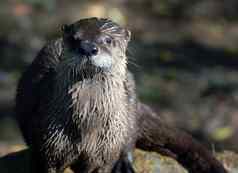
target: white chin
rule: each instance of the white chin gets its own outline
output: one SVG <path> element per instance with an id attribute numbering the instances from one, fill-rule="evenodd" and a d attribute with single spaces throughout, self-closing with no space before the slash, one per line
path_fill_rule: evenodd
<path id="1" fill-rule="evenodd" d="M 112 57 L 108 55 L 104 54 L 102 55 L 98 55 L 91 57 L 91 60 L 92 64 L 96 66 L 96 67 L 105 68 L 110 68 L 112 65 Z"/>

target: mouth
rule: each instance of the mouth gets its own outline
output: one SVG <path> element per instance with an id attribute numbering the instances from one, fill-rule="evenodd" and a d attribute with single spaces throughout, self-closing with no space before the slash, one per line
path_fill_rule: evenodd
<path id="1" fill-rule="evenodd" d="M 93 68 L 97 69 L 106 70 L 110 70 L 112 66 L 113 62 L 112 64 L 112 57 L 108 55 L 104 54 L 102 55 L 88 56 L 84 56 L 81 60 L 80 65 L 81 63 L 81 68 L 88 69 L 93 69 Z"/>
<path id="2" fill-rule="evenodd" d="M 94 76 L 92 75 L 97 74 L 103 72 L 109 72 L 111 70 L 112 66 L 112 58 L 110 56 L 104 55 L 97 55 L 95 56 L 86 56 L 81 59 L 80 65 L 79 69 L 80 68 L 84 74 L 89 74 L 87 75 Z"/>
<path id="3" fill-rule="evenodd" d="M 101 54 L 97 55 L 89 57 L 89 60 L 92 65 L 98 68 L 100 68 L 104 70 L 109 70 L 112 66 L 112 57 L 106 54 Z"/>

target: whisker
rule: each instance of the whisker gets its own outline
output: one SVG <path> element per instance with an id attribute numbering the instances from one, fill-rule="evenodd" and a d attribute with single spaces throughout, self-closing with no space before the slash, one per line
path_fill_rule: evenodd
<path id="1" fill-rule="evenodd" d="M 134 62 L 129 60 L 128 58 L 128 64 L 130 64 L 137 68 L 141 68 L 141 66 Z"/>

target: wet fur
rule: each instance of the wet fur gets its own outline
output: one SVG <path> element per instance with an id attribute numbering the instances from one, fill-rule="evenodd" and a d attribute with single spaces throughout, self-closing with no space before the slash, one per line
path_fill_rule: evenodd
<path id="1" fill-rule="evenodd" d="M 70 121 L 75 125 L 80 134 L 81 141 L 78 142 L 77 147 L 79 152 L 83 151 L 90 155 L 89 158 L 94 158 L 98 161 L 101 157 L 110 158 L 111 151 L 121 151 L 128 141 L 130 136 L 131 129 L 134 125 L 135 119 L 132 112 L 129 114 L 127 106 L 127 97 L 124 85 L 126 79 L 124 74 L 122 74 L 115 70 L 115 73 L 99 73 L 91 78 L 85 78 L 79 81 L 75 79 L 69 80 L 71 76 L 65 75 L 60 76 L 62 77 L 56 79 L 53 99 L 55 102 L 50 103 L 47 110 L 51 111 L 46 113 L 50 118 L 46 121 L 50 121 L 49 130 L 56 124 L 57 118 L 65 122 L 64 128 L 70 128 Z M 46 143 L 49 144 L 55 143 L 52 139 L 59 134 L 54 133 L 50 138 L 48 136 Z M 70 71 L 75 68 L 70 68 L 63 72 L 65 74 L 72 74 Z M 70 110 L 74 113 L 72 115 L 68 115 Z M 69 116 L 72 116 L 70 120 L 65 119 Z M 75 75 L 76 79 L 78 76 L 76 73 Z M 62 71 L 62 69 L 58 69 L 56 70 Z M 59 135 L 60 139 L 61 135 Z"/>
<path id="2" fill-rule="evenodd" d="M 43 172 L 62 172 L 64 168 L 71 165 L 76 162 L 84 162 L 89 164 L 82 172 L 90 172 L 98 170 L 97 172 L 110 172 L 114 164 L 121 154 L 128 152 L 135 141 L 133 137 L 136 133 L 135 116 L 134 111 L 129 104 L 127 92 L 125 86 L 127 78 L 127 70 L 126 72 L 127 60 L 125 54 L 127 40 L 119 38 L 123 36 L 119 34 L 115 37 L 114 48 L 109 52 L 112 60 L 113 66 L 109 69 L 103 69 L 94 66 L 87 61 L 87 57 L 72 53 L 65 40 L 67 38 L 61 38 L 48 44 L 39 54 L 25 73 L 19 83 L 17 95 L 17 117 L 24 136 L 26 141 L 33 149 L 36 154 L 40 156 L 38 159 L 42 164 Z M 113 34 L 115 27 L 108 28 L 108 25 L 102 25 L 102 32 L 107 32 Z M 97 58 L 104 58 L 99 54 Z"/>

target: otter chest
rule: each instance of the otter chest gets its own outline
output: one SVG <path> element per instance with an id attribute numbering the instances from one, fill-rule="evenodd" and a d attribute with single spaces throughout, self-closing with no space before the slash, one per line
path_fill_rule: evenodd
<path id="1" fill-rule="evenodd" d="M 123 146 L 126 142 L 126 140 L 128 133 L 129 122 L 128 115 L 128 111 L 126 108 L 126 96 L 123 84 L 115 81 L 109 81 L 103 82 L 95 81 L 87 80 L 89 81 L 80 82 L 73 85 L 69 92 L 71 96 L 72 102 L 72 108 L 74 113 L 72 116 L 73 121 L 76 125 L 81 135 L 81 140 L 78 146 L 79 151 L 83 151 L 91 155 L 107 155 L 107 157 L 115 151 L 120 151 Z"/>

